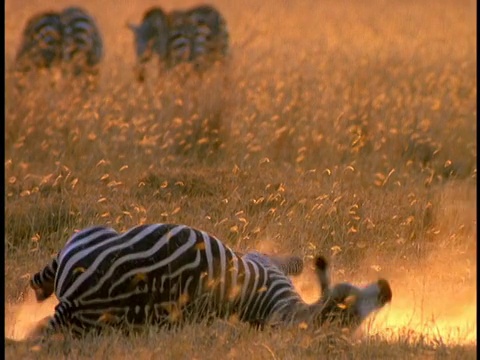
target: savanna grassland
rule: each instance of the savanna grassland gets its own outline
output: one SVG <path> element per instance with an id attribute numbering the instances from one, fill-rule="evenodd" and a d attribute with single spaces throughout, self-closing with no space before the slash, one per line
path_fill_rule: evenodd
<path id="1" fill-rule="evenodd" d="M 269 359 L 476 358 L 476 115 L 476 1 L 252 1 L 210 1 L 225 15 L 230 31 L 231 53 L 227 61 L 199 75 L 187 67 L 159 73 L 155 62 L 148 69 L 150 76 L 143 86 L 135 82 L 133 36 L 124 24 L 128 21 L 138 23 L 147 7 L 160 4 L 165 10 L 190 7 L 194 1 L 77 1 L 96 17 L 106 46 L 97 87 L 89 92 L 75 80 L 62 78 L 55 70 L 17 79 L 11 73 L 23 26 L 34 12 L 71 5 L 74 1 L 6 1 L 5 239 L 6 337 L 21 339 L 29 326 L 54 308 L 32 304 L 27 278 L 44 266 L 76 229 L 95 224 L 109 224 L 120 231 L 140 223 L 166 222 L 183 223 L 209 231 L 237 250 L 255 249 L 303 256 L 307 264 L 316 253 L 326 254 L 333 266 L 333 280 L 362 284 L 385 276 L 393 288 L 393 301 L 356 334 L 332 335 L 328 329 L 315 333 L 301 328 L 256 332 L 241 324 L 216 321 L 212 326 L 194 325 L 175 333 L 152 328 L 127 338 L 115 333 L 31 349 L 28 344 L 7 342 L 6 358 L 217 359 Z M 306 300 L 313 300 L 320 293 L 309 266 L 295 284 Z"/>

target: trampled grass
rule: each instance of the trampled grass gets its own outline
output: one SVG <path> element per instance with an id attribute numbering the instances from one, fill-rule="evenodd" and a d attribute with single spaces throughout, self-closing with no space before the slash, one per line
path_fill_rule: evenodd
<path id="1" fill-rule="evenodd" d="M 154 63 L 148 69 L 151 75 L 143 86 L 134 82 L 133 37 L 124 23 L 140 21 L 143 11 L 158 2 L 79 1 L 97 19 L 106 45 L 98 86 L 90 92 L 55 72 L 15 79 L 11 72 L 22 29 L 29 15 L 45 9 L 58 9 L 72 1 L 22 3 L 8 0 L 6 4 L 5 246 L 6 336 L 20 340 L 35 321 L 51 312 L 55 303 L 34 304 L 27 289 L 28 276 L 41 269 L 76 229 L 95 224 L 109 224 L 121 231 L 138 223 L 165 222 L 184 223 L 207 230 L 237 250 L 255 249 L 303 255 L 306 262 L 319 252 L 331 259 L 335 281 L 368 282 L 381 276 L 390 279 L 394 300 L 356 334 L 334 334 L 297 329 L 256 332 L 243 325 L 217 321 L 210 327 L 195 325 L 174 333 L 153 328 L 127 338 L 117 333 L 65 343 L 57 341 L 37 351 L 28 344 L 7 341 L 6 358 L 97 358 L 178 359 L 245 358 L 271 359 L 318 358 L 474 358 L 476 354 L 476 94 L 476 3 L 472 1 L 301 1 L 212 1 L 227 19 L 231 36 L 231 54 L 227 62 L 199 75 L 184 67 L 160 75 Z M 309 266 L 295 284 L 308 302 L 319 295 Z M 191 1 L 162 1 L 166 10 L 195 4 Z"/>

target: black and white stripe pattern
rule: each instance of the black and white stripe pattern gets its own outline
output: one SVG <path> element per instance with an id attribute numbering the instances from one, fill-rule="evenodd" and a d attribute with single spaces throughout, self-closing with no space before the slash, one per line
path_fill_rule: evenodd
<path id="1" fill-rule="evenodd" d="M 229 36 L 225 20 L 218 10 L 209 5 L 201 5 L 185 11 L 179 10 L 173 11 L 168 14 L 170 34 L 169 36 L 168 61 L 170 67 L 183 62 L 191 62 L 198 68 L 206 65 L 224 57 L 228 54 L 228 50 Z"/>
<path id="2" fill-rule="evenodd" d="M 59 14 L 52 12 L 45 12 L 33 16 L 27 23 L 24 29 L 22 36 L 21 44 L 16 56 L 16 71 L 23 73 L 32 70 L 42 68 L 48 68 L 60 64 L 62 59 L 63 30 Z"/>
<path id="3" fill-rule="evenodd" d="M 41 272 L 36 273 L 31 280 L 30 283 L 31 288 L 34 290 L 37 301 L 41 301 L 45 300 L 53 294 L 54 290 L 54 282 L 58 267 L 58 263 L 55 257 Z"/>
<path id="4" fill-rule="evenodd" d="M 272 266 L 276 267 L 285 274 L 291 276 L 299 275 L 303 272 L 304 264 L 303 259 L 297 256 L 291 255 L 269 255 L 265 253 L 261 253 L 256 251 L 251 251 L 247 253 L 234 252 L 237 256 L 246 259 L 254 260 L 264 266 Z M 58 265 L 57 258 L 54 258 L 44 269 L 33 276 L 30 282 L 31 287 L 35 292 L 36 298 L 38 302 L 44 301 L 53 294 L 55 278 L 57 273 Z M 93 245 L 94 243 L 101 242 L 111 237 L 119 235 L 116 231 L 109 227 L 99 226 L 95 226 L 83 230 L 69 239 L 65 246 L 71 249 L 78 249 Z"/>
<path id="5" fill-rule="evenodd" d="M 137 78 L 140 82 L 145 80 L 145 64 L 152 59 L 153 55 L 157 55 L 160 61 L 160 68 L 165 67 L 170 69 L 182 63 L 192 63 L 198 69 L 225 57 L 229 51 L 229 36 L 226 21 L 217 9 L 208 5 L 204 5 L 185 10 L 173 10 L 167 13 L 159 7 L 153 7 L 146 11 L 140 25 L 127 24 L 134 34 L 136 56 L 139 68 Z"/>
<path id="6" fill-rule="evenodd" d="M 196 26 L 192 19 L 188 16 L 186 12 L 179 10 L 175 10 L 168 13 L 169 38 L 168 42 L 167 65 L 169 69 L 181 63 L 191 62 L 194 58 L 195 53 L 194 53 L 196 30 Z"/>
<path id="7" fill-rule="evenodd" d="M 97 227 L 83 230 L 73 236 L 57 256 L 55 265 L 48 265 L 41 275 L 36 274 L 32 281 L 32 288 L 42 288 L 41 279 L 51 281 L 47 267 L 57 267 L 53 290 L 60 301 L 45 331 L 54 332 L 66 327 L 79 334 L 86 330 L 125 324 L 141 325 L 152 323 L 163 325 L 179 324 L 213 317 L 228 318 L 233 315 L 244 321 L 254 325 L 281 324 L 306 322 L 318 326 L 329 318 L 324 306 L 338 299 L 330 294 L 343 293 L 335 287 L 330 289 L 326 262 L 321 258 L 317 259 L 317 272 L 325 295 L 319 301 L 311 305 L 306 304 L 295 290 L 292 283 L 284 271 L 265 255 L 254 252 L 239 256 L 216 238 L 204 232 L 184 225 L 156 224 L 137 226 L 119 235 L 111 228 Z M 391 291 L 387 282 L 383 280 L 371 285 L 365 290 L 356 288 L 360 296 L 349 305 L 352 310 L 347 315 L 353 314 L 360 323 L 370 312 L 380 308 L 391 299 Z M 39 299 L 46 298 L 47 290 Z M 366 300 L 370 307 L 363 306 Z"/>
<path id="8" fill-rule="evenodd" d="M 186 15 L 195 26 L 195 32 L 193 50 L 193 58 L 205 57 L 209 57 L 213 60 L 220 58 L 228 54 L 229 48 L 229 36 L 226 22 L 220 12 L 212 6 L 208 5 L 202 5 L 193 8 L 187 11 Z"/>
<path id="9" fill-rule="evenodd" d="M 63 61 L 72 66 L 73 74 L 77 75 L 83 73 L 89 73 L 94 74 L 98 72 L 97 66 L 101 60 L 103 55 L 103 41 L 99 30 L 93 17 L 87 13 L 84 9 L 77 7 L 70 7 L 65 9 L 60 13 L 60 17 L 63 27 L 64 36 L 63 51 Z"/>
<path id="10" fill-rule="evenodd" d="M 58 267 L 58 258 L 61 252 L 44 268 L 44 269 L 33 276 L 30 282 L 30 286 L 34 291 L 38 302 L 45 300 L 53 294 Z M 65 245 L 63 251 L 65 254 L 65 248 L 74 249 L 78 250 L 86 247 L 91 246 L 95 243 L 103 241 L 111 237 L 119 235 L 116 231 L 111 228 L 102 226 L 95 226 L 83 230 L 70 238 Z"/>
<path id="11" fill-rule="evenodd" d="M 152 59 L 152 57 L 156 55 L 158 57 L 160 65 L 166 60 L 168 47 L 169 31 L 166 13 L 159 7 L 154 7 L 145 12 L 144 16 L 140 25 L 128 24 L 128 27 L 132 30 L 134 35 L 135 49 L 138 65 L 138 73 L 137 78 L 139 81 L 143 81 L 145 77 L 145 64 Z"/>
<path id="12" fill-rule="evenodd" d="M 97 66 L 103 57 L 103 42 L 98 28 L 93 18 L 83 9 L 76 7 L 70 7 L 60 12 L 48 12 L 37 15 L 30 19 L 24 30 L 21 46 L 16 56 L 16 71 L 22 73 L 41 68 L 49 68 L 62 65 L 70 72 L 76 75 L 84 73 L 89 74 L 96 74 L 98 70 Z"/>

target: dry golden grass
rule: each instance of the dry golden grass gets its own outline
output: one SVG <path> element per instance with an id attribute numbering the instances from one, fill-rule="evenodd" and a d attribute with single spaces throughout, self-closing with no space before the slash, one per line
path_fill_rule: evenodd
<path id="1" fill-rule="evenodd" d="M 7 343 L 6 358 L 98 358 L 177 359 L 243 358 L 270 359 L 319 358 L 360 359 L 383 358 L 474 358 L 476 351 L 476 7 L 475 1 L 283 1 L 212 1 L 226 17 L 230 29 L 232 49 L 230 61 L 199 76 L 182 69 L 158 76 L 154 64 L 148 69 L 152 75 L 142 87 L 134 82 L 133 38 L 124 23 L 138 22 L 146 8 L 159 2 L 82 1 L 83 5 L 96 17 L 105 40 L 106 52 L 97 89 L 86 93 L 76 83 L 48 73 L 23 79 L 29 86 L 18 92 L 11 71 L 22 28 L 30 15 L 45 9 L 59 9 L 71 1 L 27 2 L 6 1 L 6 98 L 5 171 L 6 192 L 5 243 L 7 337 L 21 338 L 34 321 L 52 310 L 53 303 L 34 305 L 27 290 L 27 277 L 41 268 L 76 229 L 93 224 L 110 224 L 120 231 L 138 223 L 155 222 L 184 223 L 210 231 L 238 250 L 253 249 L 300 254 L 307 260 L 319 252 L 332 259 L 335 280 L 365 283 L 381 276 L 391 280 L 394 301 L 356 335 L 333 336 L 294 329 L 257 333 L 242 325 L 218 322 L 209 328 L 199 324 L 174 333 L 152 329 L 126 339 L 118 334 L 65 343 L 55 342 L 37 352 L 27 344 Z M 319 292 L 309 269 L 295 283 L 305 299 L 312 300 Z M 165 10 L 193 5 L 193 1 L 162 1 Z"/>

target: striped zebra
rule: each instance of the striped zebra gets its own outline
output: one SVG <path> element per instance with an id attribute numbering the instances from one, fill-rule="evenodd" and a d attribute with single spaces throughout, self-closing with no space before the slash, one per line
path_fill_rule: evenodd
<path id="1" fill-rule="evenodd" d="M 168 68 L 171 68 L 182 63 L 190 63 L 194 58 L 194 43 L 196 32 L 196 27 L 192 19 L 187 16 L 187 13 L 181 10 L 175 10 L 167 13 L 167 18 L 169 31 L 167 55 L 166 62 Z"/>
<path id="2" fill-rule="evenodd" d="M 142 82 L 145 78 L 145 66 L 147 62 L 151 60 L 153 56 L 157 56 L 159 60 L 160 68 L 166 59 L 168 47 L 169 31 L 166 13 L 159 7 L 154 7 L 146 11 L 140 25 L 136 25 L 129 23 L 127 25 L 129 29 L 131 29 L 134 35 L 135 49 L 137 60 L 137 80 Z"/>
<path id="3" fill-rule="evenodd" d="M 228 46 L 229 36 L 225 20 L 221 14 L 213 7 L 208 5 L 202 5 L 190 9 L 186 11 L 180 10 L 174 10 L 168 14 L 169 34 L 169 40 L 167 62 L 170 68 L 180 63 L 187 62 L 193 63 L 195 68 L 199 69 L 218 59 L 223 58 L 228 52 Z"/>
<path id="4" fill-rule="evenodd" d="M 54 315 L 43 326 L 35 330 L 36 334 L 46 335 L 68 328 L 76 335 L 110 326 L 157 324 L 161 326 L 173 326 L 215 317 L 227 319 L 232 316 L 256 326 L 307 323 L 317 328 L 334 315 L 353 326 L 357 326 L 372 312 L 381 308 L 391 300 L 392 294 L 388 282 L 382 279 L 362 289 L 340 284 L 331 289 L 327 263 L 321 256 L 316 259 L 316 272 L 324 295 L 314 304 L 306 304 L 295 290 L 289 277 L 267 256 L 255 252 L 238 255 L 215 237 L 203 231 L 183 225 L 166 224 L 139 225 L 121 234 L 108 227 L 97 227 L 85 229 L 72 236 L 54 260 L 32 278 L 31 284 L 40 302 L 54 293 L 59 300 Z M 345 301 L 348 297 L 349 301 L 336 306 L 330 305 Z"/>
<path id="5" fill-rule="evenodd" d="M 299 275 L 303 272 L 304 264 L 303 259 L 297 256 L 288 255 L 286 256 L 277 255 L 277 256 L 255 251 L 251 251 L 246 253 L 235 252 L 236 256 L 247 259 L 253 259 L 265 266 L 274 266 L 287 275 L 294 276 Z M 37 301 L 41 302 L 49 298 L 54 293 L 54 284 L 57 273 L 58 265 L 57 258 L 54 258 L 44 269 L 33 276 L 30 282 L 30 286 L 34 290 Z M 118 236 L 117 232 L 111 228 L 102 226 L 96 226 L 85 229 L 76 234 L 66 243 L 65 247 L 70 246 L 80 241 L 76 246 L 87 246 L 91 245 L 90 241 L 99 242 L 103 241 L 113 236 Z"/>
<path id="6" fill-rule="evenodd" d="M 64 35 L 63 50 L 63 61 L 71 67 L 74 75 L 78 75 L 83 73 L 96 75 L 98 72 L 98 67 L 103 55 L 103 41 L 99 30 L 93 17 L 87 13 L 84 9 L 77 7 L 69 7 L 60 12 L 60 17 L 63 28 Z"/>
<path id="7" fill-rule="evenodd" d="M 166 13 L 159 7 L 153 7 L 146 11 L 139 26 L 127 22 L 127 26 L 134 34 L 135 49 L 137 60 L 137 80 L 141 82 L 145 81 L 145 65 L 155 55 L 159 58 L 160 68 L 164 67 L 170 69 L 182 63 L 193 63 L 197 69 L 204 65 L 222 58 L 229 53 L 229 36 L 225 19 L 214 7 L 207 5 L 201 5 L 185 11 L 181 10 L 174 10 Z"/>
<path id="8" fill-rule="evenodd" d="M 197 59 L 201 57 L 206 57 L 212 60 L 220 59 L 227 55 L 229 50 L 229 35 L 226 22 L 224 18 L 219 11 L 212 6 L 208 5 L 200 5 L 186 11 L 186 15 L 195 26 L 195 31 L 193 45 L 193 58 Z"/>
<path id="9" fill-rule="evenodd" d="M 23 32 L 20 47 L 16 55 L 15 66 L 15 70 L 20 73 L 24 73 L 34 69 L 47 68 L 60 64 L 62 59 L 63 29 L 59 14 L 54 12 L 44 12 L 33 16 L 28 21 Z"/>

